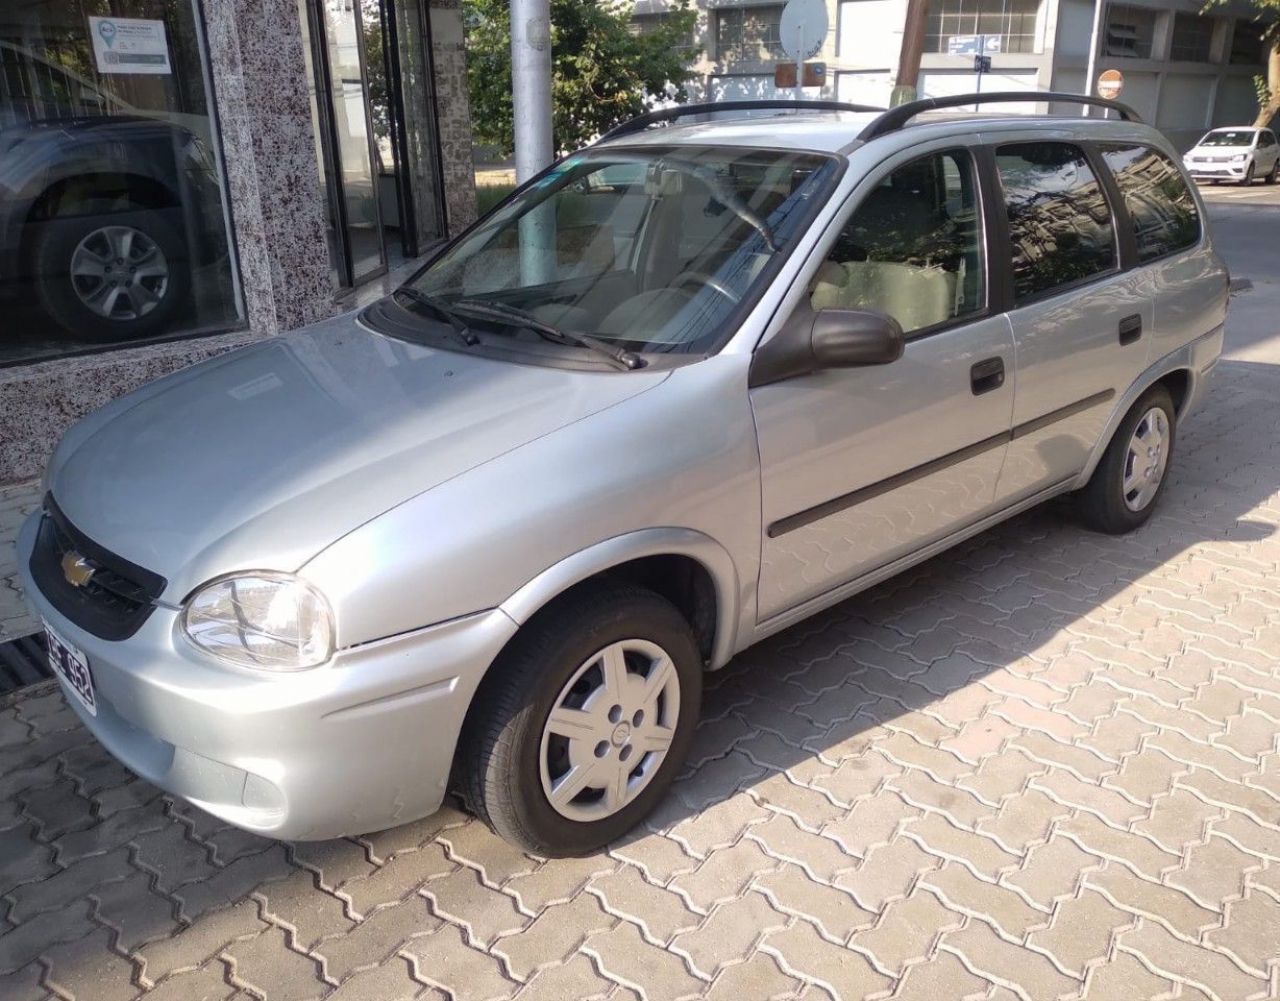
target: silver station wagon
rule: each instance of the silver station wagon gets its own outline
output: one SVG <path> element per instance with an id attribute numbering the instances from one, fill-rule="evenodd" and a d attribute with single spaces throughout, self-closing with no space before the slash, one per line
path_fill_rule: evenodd
<path id="1" fill-rule="evenodd" d="M 734 104 L 655 111 L 553 165 L 450 244 L 398 291 L 363 311 L 258 343 L 154 382 L 81 421 L 66 434 L 50 464 L 43 509 L 24 524 L 18 544 L 27 592 L 47 631 L 52 662 L 84 724 L 132 771 L 235 825 L 283 839 L 317 839 L 384 828 L 434 812 L 451 792 L 513 844 L 548 856 L 590 852 L 634 827 L 667 792 L 697 725 L 702 679 L 746 647 L 1051 496 L 1071 492 L 1087 525 L 1116 534 L 1142 525 L 1158 502 L 1178 435 L 1221 351 L 1229 281 L 1174 148 L 1124 106 L 1067 95 L 1016 93 L 919 101 L 886 112 L 818 102 Z M 1075 102 L 1062 117 L 955 112 L 975 102 Z M 1078 118 L 1079 102 L 1104 105 L 1112 117 Z"/>

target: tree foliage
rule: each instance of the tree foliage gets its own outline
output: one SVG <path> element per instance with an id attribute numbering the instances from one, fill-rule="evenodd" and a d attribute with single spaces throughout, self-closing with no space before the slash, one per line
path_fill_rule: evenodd
<path id="1" fill-rule="evenodd" d="M 693 77 L 691 65 L 697 53 L 689 47 L 696 15 L 687 0 L 683 0 L 651 30 L 640 34 L 631 23 L 630 4 L 619 0 L 550 0 L 554 148 L 562 152 L 577 148 L 611 127 L 646 110 L 646 96 L 663 95 L 680 103 L 688 98 L 684 85 Z M 464 0 L 467 41 L 467 65 L 473 129 L 476 142 L 497 147 L 503 155 L 514 150 L 509 0 Z"/>
<path id="2" fill-rule="evenodd" d="M 1255 127 L 1266 127 L 1280 111 L 1280 0 L 1249 0 L 1256 13 L 1252 22 L 1238 21 L 1235 30 L 1255 30 L 1263 42 L 1263 60 L 1267 67 L 1267 73 L 1253 78 L 1259 105 L 1259 111 L 1254 123 Z M 1224 5 L 1228 0 L 1205 0 L 1203 12 Z"/>

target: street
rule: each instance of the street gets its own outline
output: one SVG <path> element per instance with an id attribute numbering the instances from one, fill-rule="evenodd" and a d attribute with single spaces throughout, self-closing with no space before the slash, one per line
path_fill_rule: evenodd
<path id="1" fill-rule="evenodd" d="M 1137 533 L 1119 539 L 1084 532 L 1062 502 L 1028 513 L 750 650 L 709 680 L 702 723 L 683 777 L 644 831 L 587 860 L 549 861 L 516 853 L 456 808 L 391 831 L 324 843 L 281 844 L 239 832 L 133 778 L 86 733 L 52 682 L 0 699 L 0 980 L 4 1001 L 47 999 L 446 999 L 859 999 L 1248 999 L 1280 996 L 1280 598 L 1280 328 L 1280 186 L 1204 187 L 1216 240 L 1236 282 L 1226 350 L 1203 408 L 1181 429 L 1170 480 L 1156 517 Z M 6 496 L 0 511 L 31 506 L 31 489 Z"/>

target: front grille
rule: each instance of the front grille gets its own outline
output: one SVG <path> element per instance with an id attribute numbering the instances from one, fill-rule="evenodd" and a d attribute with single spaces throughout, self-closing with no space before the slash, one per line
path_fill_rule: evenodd
<path id="1" fill-rule="evenodd" d="M 41 593 L 69 620 L 92 634 L 108 640 L 120 640 L 133 636 L 150 614 L 166 583 L 162 577 L 112 553 L 91 540 L 72 525 L 58 508 L 51 495 L 46 495 L 43 516 L 30 563 L 33 578 Z M 93 572 L 79 585 L 72 583 L 62 564 L 69 553 L 81 559 L 85 570 Z"/>

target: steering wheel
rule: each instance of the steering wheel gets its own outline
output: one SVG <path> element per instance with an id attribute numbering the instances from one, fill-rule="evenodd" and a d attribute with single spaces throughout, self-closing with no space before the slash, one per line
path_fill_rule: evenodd
<path id="1" fill-rule="evenodd" d="M 711 289 L 735 304 L 740 301 L 741 296 L 733 291 L 719 279 L 704 272 L 693 270 L 687 270 L 678 275 L 670 282 L 668 287 L 673 288 L 694 284 L 700 285 Z"/>

